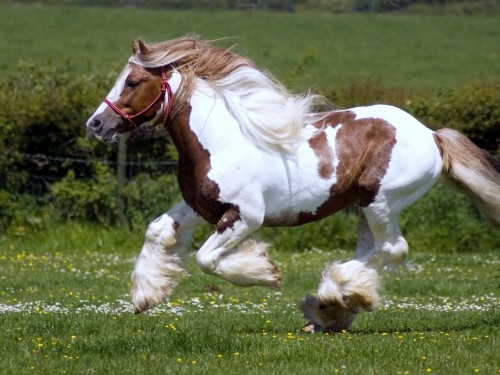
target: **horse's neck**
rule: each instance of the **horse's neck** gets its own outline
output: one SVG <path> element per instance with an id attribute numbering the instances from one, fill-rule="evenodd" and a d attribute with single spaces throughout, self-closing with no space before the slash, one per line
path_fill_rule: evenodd
<path id="1" fill-rule="evenodd" d="M 168 129 L 170 137 L 179 155 L 182 156 L 189 153 L 189 149 L 193 143 L 197 143 L 197 137 L 195 133 L 191 130 L 190 125 L 190 121 L 191 107 L 187 105 L 173 120 Z"/>
<path id="2" fill-rule="evenodd" d="M 200 144 L 203 148 L 213 150 L 222 151 L 232 144 L 243 140 L 243 136 L 235 119 L 230 115 L 225 106 L 222 98 L 211 95 L 204 89 L 201 93 L 195 89 L 191 98 L 183 111 L 178 114 L 173 121 L 169 129 L 170 136 L 178 152 L 180 157 L 188 158 L 192 157 L 190 150 L 192 150 L 194 144 Z"/>
<path id="3" fill-rule="evenodd" d="M 210 217 L 211 213 L 206 211 L 205 201 L 200 201 L 200 194 L 211 193 L 207 187 L 212 182 L 207 177 L 212 168 L 213 157 L 234 158 L 234 147 L 240 145 L 234 143 L 236 138 L 242 138 L 237 134 L 238 126 L 224 109 L 224 104 L 202 96 L 197 100 L 194 94 L 195 100 L 191 99 L 189 103 L 173 120 L 169 130 L 170 136 L 179 154 L 178 173 L 178 184 L 184 199 L 190 206 L 206 218 Z M 211 101 L 212 105 L 207 105 L 207 101 Z"/>

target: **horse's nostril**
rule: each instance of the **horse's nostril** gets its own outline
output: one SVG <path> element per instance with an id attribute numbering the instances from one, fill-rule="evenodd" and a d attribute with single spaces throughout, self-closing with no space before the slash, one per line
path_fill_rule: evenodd
<path id="1" fill-rule="evenodd" d="M 102 121 L 98 119 L 94 119 L 94 120 L 90 122 L 89 127 L 95 129 L 101 126 L 102 125 Z"/>

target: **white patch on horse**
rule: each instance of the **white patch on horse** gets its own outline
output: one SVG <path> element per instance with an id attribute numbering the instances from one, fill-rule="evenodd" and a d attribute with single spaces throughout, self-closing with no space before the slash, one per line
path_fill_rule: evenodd
<path id="1" fill-rule="evenodd" d="M 307 142 L 311 137 L 317 134 L 318 130 L 312 126 L 307 126 L 304 131 L 306 140 L 297 151 L 297 161 L 298 165 L 295 178 L 294 198 L 291 200 L 294 215 L 306 211 L 314 214 L 321 205 L 330 198 L 330 190 L 332 186 L 336 184 L 337 180 L 336 170 L 339 163 L 336 150 L 334 146 L 337 133 L 341 128 L 341 125 L 334 128 L 330 127 L 320 130 L 326 134 L 328 144 L 331 145 L 332 157 L 331 164 L 333 172 L 329 178 L 325 178 L 321 176 L 318 170 L 318 158 Z"/>
<path id="2" fill-rule="evenodd" d="M 132 69 L 128 64 L 118 77 L 113 87 L 106 97 L 110 102 L 115 102 L 119 99 L 122 92 L 124 88 L 126 80 Z M 104 111 L 110 107 L 103 101 L 97 109 L 94 114 L 87 123 L 88 125 L 94 117 L 104 112 Z"/>

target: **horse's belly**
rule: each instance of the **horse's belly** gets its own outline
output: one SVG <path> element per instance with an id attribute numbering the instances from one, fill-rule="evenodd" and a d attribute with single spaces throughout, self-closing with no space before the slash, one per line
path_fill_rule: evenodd
<path id="1" fill-rule="evenodd" d="M 264 226 L 295 226 L 318 220 L 330 215 L 353 203 L 355 197 L 343 191 L 335 192 L 332 188 L 337 182 L 335 172 L 327 178 L 321 177 L 318 171 L 316 162 L 311 159 L 309 163 L 304 162 L 308 159 L 303 158 L 300 165 L 295 165 L 289 170 L 287 175 L 274 177 L 274 183 L 266 191 L 264 196 L 265 202 L 265 211 Z"/>
<path id="2" fill-rule="evenodd" d="M 317 189 L 313 191 L 303 192 L 297 196 L 293 197 L 287 201 L 283 199 L 278 199 L 267 205 L 264 221 L 264 226 L 296 226 L 320 220 L 337 212 L 359 201 L 359 196 L 358 191 L 354 190 L 348 190 L 335 193 L 330 189 Z"/>

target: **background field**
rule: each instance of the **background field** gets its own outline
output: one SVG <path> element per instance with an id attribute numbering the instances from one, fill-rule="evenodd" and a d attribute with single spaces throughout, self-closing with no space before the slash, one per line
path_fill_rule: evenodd
<path id="1" fill-rule="evenodd" d="M 500 235 L 485 225 L 469 201 L 441 185 L 403 214 L 401 224 L 410 245 L 410 267 L 385 273 L 382 306 L 376 312 L 361 314 L 348 332 L 332 335 L 324 334 L 308 335 L 299 331 L 304 321 L 296 305 L 306 294 L 314 292 L 323 267 L 332 261 L 350 259 L 355 244 L 356 218 L 344 212 L 320 223 L 299 228 L 264 230 L 259 235 L 273 243 L 272 258 L 278 262 L 286 278 L 281 294 L 258 288 L 241 289 L 200 273 L 190 252 L 186 255 L 190 275 L 184 278 L 169 301 L 149 313 L 133 316 L 128 296 L 130 272 L 143 240 L 145 224 L 177 197 L 171 178 L 153 186 L 147 181 L 140 193 L 148 195 L 151 211 L 136 218 L 132 228 L 118 225 L 110 227 L 61 219 L 49 206 L 25 208 L 12 215 L 12 225 L 0 238 L 0 374 L 133 374 L 338 374 L 500 374 L 500 258 Z M 320 87 L 328 89 L 344 83 L 374 80 L 385 86 L 436 92 L 443 88 L 500 77 L 500 24 L 497 17 L 371 14 L 209 12 L 94 8 L 62 8 L 0 4 L 0 79 L 19 73 L 19 61 L 56 66 L 76 76 L 97 72 L 114 77 L 130 55 L 130 40 L 139 36 L 149 41 L 158 41 L 194 32 L 207 39 L 233 37 L 217 43 L 223 46 L 238 45 L 234 48 L 297 89 Z M 19 116 L 34 114 L 40 102 L 32 99 L 33 108 L 24 100 Z M 193 249 L 202 243 L 207 230 L 197 232 Z M 30 83 L 38 70 L 30 70 Z"/>
<path id="2" fill-rule="evenodd" d="M 260 66 L 268 69 L 279 78 L 304 89 L 314 86 L 329 87 L 357 78 L 371 78 L 389 86 L 412 88 L 436 88 L 461 84 L 476 80 L 500 75 L 500 50 L 498 46 L 500 38 L 500 24 L 496 16 L 448 16 L 377 14 L 287 13 L 257 12 L 218 12 L 90 8 L 55 8 L 39 6 L 12 6 L 0 5 L 0 49 L 2 53 L 0 64 L 0 76 L 14 72 L 20 61 L 31 60 L 37 64 L 69 65 L 78 72 L 101 71 L 107 72 L 114 68 L 121 69 L 131 52 L 130 41 L 139 37 L 149 41 L 159 41 L 195 32 L 206 39 L 231 38 L 218 43 L 226 47 L 236 44 L 236 51 L 251 58 Z M 297 80 L 288 79 L 298 62 L 309 56 L 315 57 L 304 68 Z"/>

